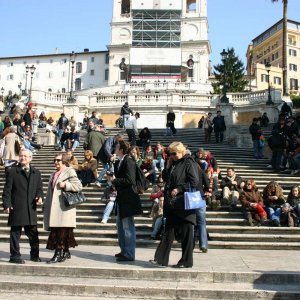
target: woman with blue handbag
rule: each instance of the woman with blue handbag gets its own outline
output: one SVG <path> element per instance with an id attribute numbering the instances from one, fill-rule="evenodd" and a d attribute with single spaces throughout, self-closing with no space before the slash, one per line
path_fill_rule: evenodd
<path id="1" fill-rule="evenodd" d="M 185 205 L 184 194 L 191 189 L 197 190 L 199 183 L 199 174 L 197 164 L 192 157 L 188 154 L 185 146 L 180 142 L 174 142 L 169 145 L 169 152 L 170 156 L 167 163 L 166 167 L 163 172 L 163 178 L 166 183 L 164 193 L 164 216 L 166 219 L 165 230 L 160 243 L 157 248 L 155 255 L 154 260 L 150 260 L 151 263 L 158 266 L 164 267 L 168 266 L 170 252 L 175 236 L 175 232 L 179 234 L 179 238 L 181 242 L 182 253 L 182 257 L 174 267 L 177 268 L 189 268 L 193 266 L 193 247 L 194 227 L 196 224 L 196 218 L 195 209 L 185 209 Z"/>

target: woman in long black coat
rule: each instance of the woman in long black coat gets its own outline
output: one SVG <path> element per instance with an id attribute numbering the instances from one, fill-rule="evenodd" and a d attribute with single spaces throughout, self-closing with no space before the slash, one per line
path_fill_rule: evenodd
<path id="1" fill-rule="evenodd" d="M 186 149 L 182 143 L 178 142 L 172 142 L 169 146 L 170 157 L 168 161 L 167 166 L 164 171 L 164 180 L 166 184 L 164 192 L 164 216 L 166 219 L 165 233 L 163 234 L 162 239 L 156 251 L 154 260 L 149 261 L 153 264 L 163 266 L 168 266 L 170 252 L 175 236 L 175 231 L 179 233 L 181 242 L 182 252 L 182 257 L 174 267 L 179 268 L 188 268 L 193 266 L 193 226 L 196 225 L 196 217 L 195 210 L 185 210 L 184 205 L 184 192 L 188 192 L 190 188 L 195 189 L 199 186 L 199 174 L 197 165 L 193 158 L 188 154 Z"/>

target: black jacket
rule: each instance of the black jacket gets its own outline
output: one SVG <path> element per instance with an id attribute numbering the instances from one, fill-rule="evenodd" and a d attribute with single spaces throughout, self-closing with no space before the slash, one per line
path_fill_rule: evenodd
<path id="1" fill-rule="evenodd" d="M 43 197 L 43 193 L 41 176 L 40 171 L 33 167 L 31 165 L 29 175 L 27 178 L 26 172 L 22 169 L 20 165 L 18 165 L 9 169 L 6 176 L 6 180 L 2 195 L 3 205 L 4 209 L 8 208 L 12 208 L 8 220 L 8 225 L 11 226 L 37 225 L 36 202 L 36 197 Z"/>
<path id="2" fill-rule="evenodd" d="M 216 118 L 215 116 L 213 120 L 214 128 L 214 132 L 221 132 L 226 130 L 226 126 L 224 116 L 216 116 Z"/>
<path id="3" fill-rule="evenodd" d="M 171 224 L 173 219 L 175 223 L 179 219 L 182 221 L 186 221 L 196 225 L 195 210 L 184 210 L 184 192 L 189 191 L 189 187 L 195 190 L 199 190 L 199 173 L 197 164 L 194 160 L 190 155 L 185 155 L 182 159 L 175 161 L 172 166 L 168 169 L 164 169 L 163 173 L 163 177 L 166 182 L 164 193 L 164 214 L 168 220 Z M 174 200 L 171 196 L 171 191 L 176 188 L 180 191 Z"/>
<path id="4" fill-rule="evenodd" d="M 261 127 L 256 123 L 252 123 L 249 128 L 249 131 L 252 137 L 253 142 L 255 140 L 259 140 L 260 135 L 261 137 L 262 130 L 261 132 Z"/>
<path id="5" fill-rule="evenodd" d="M 115 187 L 117 191 L 116 204 L 117 202 L 117 209 L 121 219 L 132 216 L 137 215 L 142 213 L 141 202 L 140 198 L 137 192 L 136 183 L 136 170 L 137 166 L 134 160 L 130 156 L 126 155 L 123 159 L 119 167 L 119 160 L 115 165 L 115 173 L 116 179 L 112 183 Z"/>

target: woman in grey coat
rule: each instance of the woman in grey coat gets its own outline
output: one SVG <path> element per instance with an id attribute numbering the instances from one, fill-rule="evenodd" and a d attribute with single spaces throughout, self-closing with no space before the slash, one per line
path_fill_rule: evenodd
<path id="1" fill-rule="evenodd" d="M 77 192 L 82 190 L 82 185 L 76 174 L 75 170 L 71 167 L 68 166 L 68 162 L 66 153 L 56 155 L 54 162 L 56 170 L 50 177 L 46 199 L 44 205 L 44 229 L 50 231 L 46 248 L 51 250 L 55 250 L 54 257 L 47 263 L 55 263 L 64 261 L 68 258 L 71 258 L 69 247 L 73 248 L 78 245 L 75 239 L 73 230 L 76 226 L 76 208 L 69 208 L 65 206 L 62 195 L 62 190 Z"/>

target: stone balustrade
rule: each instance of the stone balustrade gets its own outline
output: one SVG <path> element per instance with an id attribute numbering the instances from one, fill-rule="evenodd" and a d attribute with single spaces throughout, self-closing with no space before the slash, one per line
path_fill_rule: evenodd
<path id="1" fill-rule="evenodd" d="M 77 100 L 76 105 L 90 107 L 120 107 L 127 101 L 130 105 L 137 106 L 150 106 L 148 107 L 173 105 L 176 106 L 203 107 L 215 107 L 219 102 L 219 96 L 205 93 L 195 93 L 175 92 L 177 91 L 166 93 L 163 89 L 167 84 L 169 90 L 172 83 L 175 89 L 179 84 L 181 87 L 188 86 L 193 83 L 186 83 L 169 82 L 165 83 L 151 83 L 151 85 L 158 85 L 156 92 L 136 92 L 134 93 L 129 91 L 124 93 L 102 94 L 95 95 L 73 94 Z M 228 93 L 229 102 L 238 107 L 266 103 L 268 96 L 268 90 L 260 91 L 246 93 Z M 66 103 L 69 96 L 69 94 L 54 93 L 39 91 L 33 91 L 32 96 L 33 102 L 46 106 L 48 105 L 52 107 L 61 106 Z M 273 89 L 271 94 L 273 103 L 281 103 L 281 94 L 279 90 L 275 90 Z M 126 85 L 126 86 L 136 90 L 139 88 L 145 90 L 150 83 L 134 83 Z M 162 87 L 162 91 L 158 89 Z"/>

